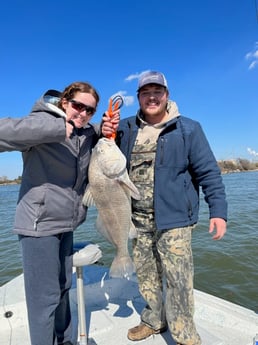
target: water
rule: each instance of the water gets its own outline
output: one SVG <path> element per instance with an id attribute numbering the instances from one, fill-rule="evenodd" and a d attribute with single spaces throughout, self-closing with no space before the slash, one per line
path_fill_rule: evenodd
<path id="1" fill-rule="evenodd" d="M 199 223 L 193 234 L 193 249 L 195 268 L 195 288 L 228 300 L 258 312 L 258 227 L 257 223 L 258 215 L 258 172 L 246 172 L 223 175 L 229 208 L 228 232 L 221 241 L 213 241 L 208 231 L 208 208 L 204 201 L 201 201 L 200 218 Z M 11 233 L 18 193 L 20 185 L 0 186 L 0 286 L 22 272 L 20 249 L 17 236 Z M 102 263 L 109 266 L 114 256 L 114 249 L 96 232 L 95 227 L 96 209 L 89 209 L 87 221 L 75 231 L 75 242 L 91 241 L 100 245 L 103 254 Z"/>

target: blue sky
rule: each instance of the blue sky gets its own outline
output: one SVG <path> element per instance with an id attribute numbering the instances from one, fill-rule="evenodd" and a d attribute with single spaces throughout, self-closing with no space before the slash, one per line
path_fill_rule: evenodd
<path id="1" fill-rule="evenodd" d="M 145 1 L 135 0 L 69 1 L 65 0 L 25 1 L 12 0 L 1 3 L 0 22 L 0 40 L 1 44 L 0 65 L 0 117 L 20 117 L 28 114 L 34 102 L 48 89 L 56 89 L 61 90 L 73 81 L 82 80 L 92 83 L 100 93 L 101 99 L 97 113 L 93 118 L 97 123 L 107 107 L 109 97 L 118 91 L 124 95 L 126 104 L 121 110 L 121 118 L 134 114 L 138 108 L 136 93 L 138 75 L 147 70 L 159 70 L 167 76 L 171 99 L 177 102 L 181 114 L 200 121 L 217 159 L 246 158 L 251 160 L 258 158 L 258 22 L 257 4 L 255 0 L 202 0 L 190 1 L 175 0 Z M 0 153 L 0 176 L 14 178 L 22 174 L 21 153 Z"/>

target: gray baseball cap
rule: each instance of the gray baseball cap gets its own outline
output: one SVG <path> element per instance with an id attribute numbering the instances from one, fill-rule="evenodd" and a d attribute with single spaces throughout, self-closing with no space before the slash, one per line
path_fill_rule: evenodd
<path id="1" fill-rule="evenodd" d="M 157 84 L 165 87 L 168 88 L 168 85 L 165 77 L 162 73 L 154 71 L 149 71 L 140 75 L 138 82 L 138 87 L 137 91 L 138 91 L 144 86 L 148 84 Z"/>

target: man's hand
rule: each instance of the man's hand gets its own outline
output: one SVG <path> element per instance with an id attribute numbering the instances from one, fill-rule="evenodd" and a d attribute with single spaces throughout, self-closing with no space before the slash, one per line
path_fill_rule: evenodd
<path id="1" fill-rule="evenodd" d="M 219 240 L 223 237 L 226 232 L 226 222 L 224 219 L 220 218 L 211 218 L 210 220 L 209 233 L 212 233 L 215 229 L 216 227 L 216 233 L 212 238 L 215 240 Z"/>
<path id="2" fill-rule="evenodd" d="M 119 125 L 120 117 L 120 111 L 119 109 L 115 111 L 114 111 L 112 115 L 112 117 L 110 117 L 107 111 L 105 113 L 102 119 L 102 126 L 101 128 L 103 136 L 108 137 L 112 137 L 112 134 L 116 133 L 117 129 Z"/>

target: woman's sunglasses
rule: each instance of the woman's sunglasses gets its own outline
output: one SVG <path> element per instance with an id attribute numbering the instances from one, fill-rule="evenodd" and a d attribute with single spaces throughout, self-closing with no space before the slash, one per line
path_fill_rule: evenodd
<path id="1" fill-rule="evenodd" d="M 74 109 L 79 112 L 81 112 L 86 111 L 86 112 L 88 116 L 92 116 L 95 112 L 97 110 L 93 107 L 89 106 L 77 101 L 72 99 L 73 100 L 69 100 L 69 101 L 71 104 L 73 108 Z"/>

